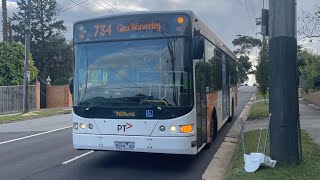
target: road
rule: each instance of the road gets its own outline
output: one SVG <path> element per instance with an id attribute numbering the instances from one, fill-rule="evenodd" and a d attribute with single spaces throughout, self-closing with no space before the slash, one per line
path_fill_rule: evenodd
<path id="1" fill-rule="evenodd" d="M 46 179 L 57 179 L 61 180 L 66 179 L 71 180 L 86 179 L 95 180 L 93 179 L 129 180 L 133 179 L 146 180 L 170 180 L 168 179 L 200 180 L 202 175 L 231 127 L 232 123 L 227 123 L 218 134 L 218 137 L 210 149 L 204 150 L 196 156 L 154 154 L 122 152 L 98 152 L 80 151 L 74 150 L 72 145 L 71 128 L 72 121 L 70 114 L 52 117 L 0 125 L 0 180 L 29 179 L 37 179 L 41 180 Z M 255 87 L 240 87 L 238 97 L 238 107 L 236 111 L 235 117 L 236 119 L 252 95 L 256 91 Z M 66 164 L 62 163 L 84 154 L 86 155 Z"/>

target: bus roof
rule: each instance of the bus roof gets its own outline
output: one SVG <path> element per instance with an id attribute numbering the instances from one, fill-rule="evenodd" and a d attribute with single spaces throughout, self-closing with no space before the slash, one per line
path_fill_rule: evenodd
<path id="1" fill-rule="evenodd" d="M 195 22 L 197 19 L 197 23 L 193 23 L 197 30 L 200 30 L 201 34 L 210 41 L 216 46 L 222 50 L 234 59 L 237 59 L 235 55 L 232 50 L 227 47 L 218 37 L 218 36 L 213 33 L 194 13 L 190 10 L 171 10 L 169 11 L 138 11 L 122 13 L 115 14 L 86 19 L 78 21 L 77 21 L 73 24 L 75 24 L 83 22 L 102 18 L 124 17 L 131 16 L 139 15 L 158 14 L 184 14 L 189 15 L 191 19 Z"/>

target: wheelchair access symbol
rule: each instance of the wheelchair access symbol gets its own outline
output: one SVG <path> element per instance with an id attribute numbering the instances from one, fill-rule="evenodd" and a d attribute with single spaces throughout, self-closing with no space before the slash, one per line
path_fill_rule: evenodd
<path id="1" fill-rule="evenodd" d="M 146 117 L 148 118 L 152 118 L 153 116 L 153 110 L 146 110 Z"/>

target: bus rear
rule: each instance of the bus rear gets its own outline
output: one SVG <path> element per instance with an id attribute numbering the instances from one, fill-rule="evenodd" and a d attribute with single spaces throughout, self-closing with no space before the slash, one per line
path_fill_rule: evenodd
<path id="1" fill-rule="evenodd" d="M 96 19 L 79 22 L 74 25 L 74 44 L 75 60 L 73 101 L 74 99 L 73 116 L 73 145 L 77 149 L 123 151 L 149 152 L 156 153 L 197 154 L 198 150 L 197 140 L 196 113 L 194 102 L 192 67 L 192 18 L 187 12 L 157 13 L 123 15 Z"/>

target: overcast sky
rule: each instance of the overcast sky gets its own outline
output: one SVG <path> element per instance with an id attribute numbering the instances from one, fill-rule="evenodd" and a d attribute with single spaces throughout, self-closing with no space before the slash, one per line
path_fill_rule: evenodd
<path id="1" fill-rule="evenodd" d="M 67 40 L 72 38 L 72 27 L 74 22 L 82 19 L 102 16 L 115 13 L 119 11 L 123 12 L 136 11 L 178 10 L 191 10 L 231 49 L 235 49 L 232 45 L 232 40 L 238 35 L 247 35 L 256 37 L 256 33 L 260 31 L 260 27 L 255 25 L 255 18 L 260 17 L 262 5 L 262 0 L 89 0 L 80 5 L 61 13 L 60 17 L 65 23 L 68 30 L 66 33 Z M 302 16 L 302 11 L 314 12 L 316 4 L 320 5 L 319 0 L 297 0 L 297 8 L 298 16 Z M 82 2 L 86 0 L 57 0 L 63 10 L 73 6 L 77 3 Z M 319 40 L 316 40 L 311 43 L 307 41 L 299 42 L 318 52 Z M 8 6 L 9 16 L 11 16 L 13 12 L 17 10 L 15 0 L 8 0 Z M 268 7 L 268 0 L 265 0 L 266 7 Z M 0 13 L 0 18 L 2 21 L 2 13 Z M 2 36 L 1 34 L 0 40 L 2 40 Z M 258 34 L 257 38 L 261 38 Z M 0 26 L 2 30 L 2 23 Z"/>

